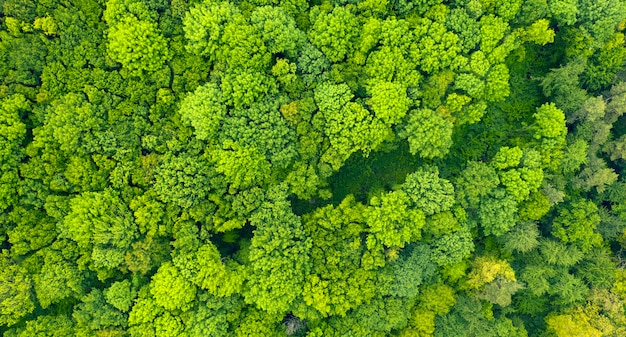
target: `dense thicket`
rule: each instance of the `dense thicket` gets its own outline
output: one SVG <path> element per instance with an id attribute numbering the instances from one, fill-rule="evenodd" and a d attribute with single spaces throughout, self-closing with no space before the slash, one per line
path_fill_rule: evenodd
<path id="1" fill-rule="evenodd" d="M 52 336 L 402 336 L 546 336 L 626 336 L 626 101 L 625 0 L 135 0 L 0 0 L 0 334 L 9 337 Z"/>

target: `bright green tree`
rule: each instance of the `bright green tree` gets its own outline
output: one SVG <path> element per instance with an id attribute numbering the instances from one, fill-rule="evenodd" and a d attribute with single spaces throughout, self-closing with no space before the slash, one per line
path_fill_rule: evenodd
<path id="1" fill-rule="evenodd" d="M 453 123 L 433 110 L 427 109 L 418 109 L 410 111 L 407 124 L 401 132 L 399 136 L 408 140 L 411 153 L 419 155 L 424 158 L 429 159 L 446 156 L 452 144 L 452 139 Z"/>
<path id="2" fill-rule="evenodd" d="M 250 218 L 251 225 L 255 227 L 254 233 L 247 258 L 249 262 L 246 282 L 244 286 L 244 296 L 247 302 L 271 313 L 283 313 L 289 311 L 291 303 L 302 293 L 305 272 L 310 268 L 309 260 L 310 240 L 305 237 L 300 218 L 291 211 L 290 202 L 286 200 L 286 192 L 284 186 L 278 186 L 270 190 L 264 203 Z"/>

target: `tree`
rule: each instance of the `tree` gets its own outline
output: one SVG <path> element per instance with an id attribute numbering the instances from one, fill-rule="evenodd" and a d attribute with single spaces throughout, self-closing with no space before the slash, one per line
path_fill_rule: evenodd
<path id="1" fill-rule="evenodd" d="M 301 294 L 304 281 L 305 271 L 309 269 L 309 253 L 311 242 L 305 237 L 300 218 L 291 212 L 290 202 L 286 200 L 286 191 L 285 186 L 277 186 L 268 192 L 267 199 L 257 211 L 250 218 L 251 225 L 255 227 L 254 235 L 251 241 L 248 257 L 249 263 L 244 291 L 244 296 L 247 303 L 253 304 L 270 313 L 284 313 L 289 311 L 291 303 Z"/>
<path id="2" fill-rule="evenodd" d="M 50 107 L 51 111 L 46 116 L 45 126 L 39 130 L 35 136 L 37 138 L 41 137 L 42 142 L 48 141 L 47 136 L 52 136 L 52 139 L 59 144 L 59 149 L 67 154 L 72 153 L 90 153 L 102 151 L 102 146 L 104 123 L 106 113 L 102 107 L 95 106 L 89 102 L 84 94 L 68 93 L 59 99 L 53 102 Z M 35 145 L 39 141 L 35 139 Z"/>
<path id="3" fill-rule="evenodd" d="M 362 236 L 366 231 L 363 214 L 365 206 L 356 202 L 353 196 L 349 195 L 337 206 L 328 205 L 317 209 L 303 217 L 305 234 L 312 240 L 311 255 L 311 271 L 305 278 L 303 297 L 305 304 L 317 310 L 323 317 L 339 315 L 343 315 L 374 297 L 376 292 L 376 273 L 371 270 L 365 270 L 362 262 L 363 256 L 366 251 L 366 244 Z"/>
<path id="4" fill-rule="evenodd" d="M 552 15 L 560 25 L 570 25 L 574 24 L 577 20 L 578 8 L 578 1 L 570 0 L 552 0 L 548 2 Z"/>
<path id="5" fill-rule="evenodd" d="M 557 108 L 555 104 L 551 103 L 547 103 L 536 109 L 538 111 L 533 115 L 536 123 L 534 127 L 536 139 L 546 138 L 559 139 L 565 136 L 566 132 L 565 125 L 565 120 L 563 112 Z"/>
<path id="6" fill-rule="evenodd" d="M 75 328 L 75 334 L 78 336 L 92 336 L 95 334 L 108 334 L 113 335 L 125 333 L 127 322 L 127 317 L 106 302 L 101 290 L 95 289 L 80 300 L 83 301 L 75 306 L 72 315 L 76 323 Z"/>
<path id="7" fill-rule="evenodd" d="M 183 154 L 179 156 L 168 155 L 163 158 L 161 164 L 156 171 L 156 180 L 153 188 L 160 200 L 167 203 L 171 203 L 178 206 L 186 208 L 193 206 L 204 200 L 212 189 L 212 178 L 217 174 L 214 169 L 198 158 L 194 158 L 189 154 Z"/>
<path id="8" fill-rule="evenodd" d="M 570 314 L 556 314 L 550 315 L 545 319 L 549 330 L 554 336 L 559 337 L 571 336 L 582 337 L 598 337 L 602 336 L 602 332 L 590 325 L 590 317 L 581 310 L 575 310 Z"/>
<path id="9" fill-rule="evenodd" d="M 329 163 L 336 171 L 340 168 L 345 160 L 353 153 L 360 150 L 366 155 L 377 147 L 385 140 L 390 138 L 392 130 L 379 119 L 375 117 L 359 103 L 351 102 L 353 95 L 346 84 L 336 85 L 325 83 L 315 89 L 315 100 L 320 112 L 314 118 L 313 123 L 318 125 L 329 139 L 330 147 L 322 156 L 322 160 Z"/>
<path id="10" fill-rule="evenodd" d="M 463 208 L 457 206 L 453 211 L 440 212 L 426 218 L 426 225 L 424 228 L 425 237 L 435 236 L 449 234 L 462 228 L 460 222 L 465 222 L 467 215 L 463 209 Z"/>
<path id="11" fill-rule="evenodd" d="M 406 193 L 410 200 L 411 206 L 415 207 L 423 211 L 426 217 L 444 211 L 450 210 L 455 203 L 454 194 L 454 186 L 447 180 L 439 177 L 439 171 L 437 167 L 424 167 L 408 175 L 405 181 L 400 188 Z"/>
<path id="12" fill-rule="evenodd" d="M 328 58 L 332 62 L 338 62 L 344 59 L 352 47 L 353 39 L 357 36 L 358 30 L 358 22 L 355 16 L 345 7 L 336 6 L 329 14 L 318 12 L 311 15 L 311 20 L 313 23 L 312 29 L 308 32 L 309 40 L 321 50 Z"/>
<path id="13" fill-rule="evenodd" d="M 129 313 L 128 320 L 129 327 L 128 331 L 131 336 L 145 336 L 149 335 L 154 336 L 156 335 L 155 326 L 156 320 L 164 311 L 163 307 L 159 306 L 150 294 L 150 287 L 146 286 L 140 289 L 138 298 L 134 302 L 132 309 Z"/>
<path id="14" fill-rule="evenodd" d="M 221 47 L 222 40 L 224 33 L 225 25 L 233 19 L 233 17 L 239 14 L 238 10 L 234 5 L 229 2 L 203 2 L 197 4 L 191 8 L 183 20 L 183 28 L 188 42 L 186 46 L 187 50 L 198 55 L 204 56 L 213 61 L 219 55 L 218 51 Z"/>
<path id="15" fill-rule="evenodd" d="M 570 267 L 578 263 L 584 255 L 580 249 L 572 245 L 567 245 L 561 242 L 553 240 L 545 239 L 540 242 L 540 251 L 545 262 L 552 265 L 558 265 Z"/>
<path id="16" fill-rule="evenodd" d="M 122 281 L 114 282 L 111 286 L 103 291 L 104 297 L 107 303 L 111 305 L 118 310 L 122 312 L 128 312 L 132 306 L 132 302 L 136 295 L 136 291 L 131 284 L 129 280 L 124 280 Z"/>
<path id="17" fill-rule="evenodd" d="M 239 70 L 228 71 L 222 79 L 221 87 L 224 101 L 227 105 L 232 106 L 237 109 L 242 109 L 250 108 L 255 102 L 260 101 L 262 97 L 272 95 L 277 93 L 277 85 L 275 80 L 271 77 L 263 73 L 255 71 Z"/>
<path id="18" fill-rule="evenodd" d="M 46 215 L 45 212 L 24 208 L 17 205 L 8 216 L 8 221 L 13 224 L 12 228 L 7 228 L 8 242 L 11 242 L 11 255 L 14 256 L 26 255 L 39 250 L 49 245 L 57 238 L 56 225 L 56 220 Z"/>
<path id="19" fill-rule="evenodd" d="M 559 68 L 552 69 L 546 74 L 541 83 L 544 94 L 552 100 L 558 108 L 568 113 L 576 110 L 580 107 L 587 97 L 587 93 L 584 89 L 580 88 L 580 76 L 585 69 L 585 62 L 583 58 L 578 58 L 571 61 Z"/>
<path id="20" fill-rule="evenodd" d="M 511 296 L 525 286 L 521 283 L 517 282 L 514 272 L 508 262 L 489 256 L 479 256 L 472 263 L 472 270 L 468 275 L 467 285 L 476 292 L 478 298 L 486 300 L 490 302 L 504 307 L 511 304 Z"/>
<path id="21" fill-rule="evenodd" d="M 74 263 L 68 262 L 59 251 L 51 248 L 39 250 L 38 254 L 42 255 L 43 264 L 39 273 L 34 276 L 34 288 L 39 304 L 43 309 L 48 308 L 51 304 L 55 304 L 71 298 L 79 298 L 83 296 L 86 286 L 83 274 Z M 66 242 L 57 242 L 53 247 L 70 250 L 72 249 L 71 244 L 67 244 L 68 247 L 62 247 Z M 75 258 L 77 258 L 76 253 L 69 255 Z"/>
<path id="22" fill-rule="evenodd" d="M 218 135 L 217 139 L 223 143 L 229 140 L 250 147 L 256 147 L 274 167 L 283 169 L 291 165 L 297 154 L 296 145 L 296 133 L 281 114 L 280 109 L 281 104 L 286 103 L 282 98 L 269 95 L 254 103 L 248 108 L 236 108 L 229 111 L 228 115 L 223 121 L 223 126 Z M 237 90 L 247 91 L 246 87 L 241 87 Z"/>
<path id="23" fill-rule="evenodd" d="M 394 276 L 389 293 L 393 296 L 412 298 L 416 296 L 420 291 L 420 285 L 427 282 L 434 274 L 436 266 L 430 260 L 430 248 L 426 245 L 418 244 L 411 247 L 407 247 L 404 251 L 408 250 L 405 255 L 391 264 L 392 271 Z"/>
<path id="24" fill-rule="evenodd" d="M 381 120 L 387 125 L 397 124 L 406 114 L 412 101 L 406 96 L 406 92 L 402 85 L 388 82 L 375 82 L 371 88 L 371 99 L 369 99 L 368 104 L 371 108 L 377 118 Z"/>
<path id="25" fill-rule="evenodd" d="M 579 11 L 577 18 L 581 26 L 585 29 L 599 42 L 605 42 L 610 38 L 615 29 L 617 23 L 624 19 L 623 8 L 624 10 L 624 4 L 620 2 L 614 5 L 607 1 L 591 2 L 588 0 L 581 0 L 578 7 Z"/>
<path id="26" fill-rule="evenodd" d="M 388 333 L 394 329 L 400 329 L 406 326 L 410 312 L 410 310 L 415 301 L 406 298 L 396 297 L 386 297 L 379 296 L 357 308 L 353 314 L 354 318 L 358 325 L 364 325 L 368 330 Z"/>
<path id="27" fill-rule="evenodd" d="M 21 120 L 20 114 L 28 108 L 29 104 L 23 95 L 17 94 L 0 101 L 0 149 L 0 165 L 1 169 L 0 180 L 0 210 L 4 211 L 16 201 L 16 189 L 19 179 L 17 171 L 17 167 L 24 155 L 21 147 L 26 135 L 26 126 Z"/>
<path id="28" fill-rule="evenodd" d="M 170 57 L 166 40 L 153 22 L 141 20 L 129 15 L 122 18 L 120 21 L 112 23 L 108 33 L 109 42 L 108 47 L 109 54 L 112 59 L 119 62 L 133 74 L 139 73 L 144 70 L 149 71 L 159 70 Z"/>
<path id="29" fill-rule="evenodd" d="M 600 217 L 598 213 L 597 207 L 594 203 L 584 200 L 575 200 L 566 208 L 560 208 L 559 216 L 553 221 L 552 234 L 565 243 L 571 243 L 575 245 L 585 252 L 594 247 L 599 246 L 602 242 L 602 237 L 595 230 L 600 222 Z"/>
<path id="30" fill-rule="evenodd" d="M 434 336 L 495 336 L 499 337 L 510 336 L 526 336 L 527 334 L 524 328 L 515 326 L 509 319 L 504 316 L 494 317 L 490 309 L 483 309 L 479 300 L 465 296 L 459 296 L 451 312 L 446 315 L 436 318 L 436 327 Z"/>
<path id="31" fill-rule="evenodd" d="M 432 255 L 431 260 L 440 266 L 450 266 L 456 264 L 469 257 L 474 250 L 474 245 L 471 234 L 467 228 L 461 226 L 461 229 L 450 234 L 443 235 L 432 242 L 430 244 L 432 251 Z"/>
<path id="32" fill-rule="evenodd" d="M 179 252 L 172 258 L 172 262 L 186 279 L 190 281 L 198 287 L 207 290 L 212 296 L 227 297 L 240 292 L 244 280 L 243 267 L 234 261 L 222 256 L 214 244 L 208 243 L 198 248 L 196 251 L 188 252 Z"/>
<path id="33" fill-rule="evenodd" d="M 12 326 L 26 315 L 32 312 L 35 308 L 32 293 L 32 279 L 25 270 L 13 262 L 6 254 L 2 254 L 0 264 L 2 267 L 0 274 L 0 325 Z"/>
<path id="34" fill-rule="evenodd" d="M 70 317 L 61 314 L 59 315 L 42 315 L 33 320 L 28 320 L 24 327 L 13 329 L 6 332 L 5 336 L 10 337 L 48 336 L 55 337 L 60 337 L 72 335 L 74 334 L 73 323 Z"/>
<path id="35" fill-rule="evenodd" d="M 422 79 L 421 74 L 416 69 L 416 64 L 410 57 L 408 51 L 404 51 L 398 47 L 383 45 L 377 49 L 368 54 L 364 70 L 365 73 L 372 81 L 393 82 L 407 87 L 407 93 L 414 91 L 414 88 L 418 86 Z M 396 40 L 402 40 L 399 36 Z M 408 36 L 410 31 L 406 32 Z"/>
<path id="36" fill-rule="evenodd" d="M 202 304 L 197 307 L 191 314 L 188 320 L 185 321 L 185 332 L 190 336 L 209 336 L 213 337 L 222 336 L 234 336 L 233 330 L 236 320 L 240 318 L 243 302 L 240 297 L 235 296 L 224 298 L 219 298 L 206 294 L 200 294 L 199 299 Z"/>
<path id="37" fill-rule="evenodd" d="M 418 154 L 425 159 L 429 159 L 446 156 L 452 144 L 452 135 L 453 123 L 437 113 L 429 109 L 418 109 L 409 112 L 408 122 L 399 134 L 399 136 L 408 140 L 411 154 Z"/>
<path id="38" fill-rule="evenodd" d="M 515 199 L 509 195 L 506 194 L 504 190 L 500 189 L 494 191 L 493 196 L 483 200 L 479 206 L 478 215 L 480 223 L 485 235 L 490 235 L 499 236 L 504 234 L 510 230 L 518 222 L 517 209 L 517 203 Z"/>
<path id="39" fill-rule="evenodd" d="M 543 45 L 554 42 L 555 33 L 553 29 L 549 29 L 549 20 L 545 19 L 539 19 L 531 25 L 526 28 L 521 32 L 521 36 L 522 40 L 538 44 Z"/>
<path id="40" fill-rule="evenodd" d="M 365 219 L 371 235 L 368 239 L 368 247 L 370 239 L 379 242 L 388 247 L 404 247 L 406 243 L 414 242 L 421 237 L 421 230 L 425 223 L 424 215 L 422 211 L 409 208 L 409 198 L 403 191 L 393 191 L 385 194 L 380 197 L 373 197 L 370 201 L 371 207 L 366 210 Z"/>
<path id="41" fill-rule="evenodd" d="M 45 17 L 36 17 L 33 23 L 33 28 L 42 30 L 45 35 L 50 36 L 54 36 L 58 35 L 58 25 L 50 15 L 46 15 Z"/>
<path id="42" fill-rule="evenodd" d="M 441 23 L 427 19 L 423 19 L 420 25 L 415 28 L 415 34 L 418 41 L 411 49 L 411 56 L 423 71 L 429 74 L 434 74 L 451 66 L 461 49 L 458 36 L 454 33 L 447 30 L 445 26 Z"/>
<path id="43" fill-rule="evenodd" d="M 167 262 L 160 266 L 156 273 L 152 278 L 150 284 L 150 292 L 154 297 L 155 303 L 167 310 L 173 311 L 177 310 L 186 311 L 191 308 L 193 302 L 196 296 L 196 287 L 190 282 L 183 278 L 180 272 L 175 266 Z"/>
<path id="44" fill-rule="evenodd" d="M 256 71 L 268 68 L 272 62 L 272 55 L 268 50 L 268 46 L 265 45 L 262 37 L 263 31 L 259 31 L 258 28 L 250 24 L 248 19 L 241 15 L 234 15 L 232 20 L 225 25 L 223 35 L 221 40 L 222 46 L 218 53 L 221 62 L 223 62 L 233 69 L 243 70 L 244 69 Z M 271 42 L 269 47 L 272 47 Z"/>
<path id="45" fill-rule="evenodd" d="M 258 7 L 251 15 L 250 19 L 252 23 L 260 32 L 269 52 L 274 54 L 283 53 L 289 56 L 296 56 L 298 50 L 304 39 L 304 34 L 296 28 L 296 23 L 292 17 L 288 15 L 285 9 L 278 7 L 265 6 L 263 7 Z"/>
<path id="46" fill-rule="evenodd" d="M 560 152 L 566 144 L 565 137 L 567 131 L 564 113 L 552 103 L 547 103 L 539 107 L 533 115 L 536 123 L 530 128 L 534 133 L 534 137 L 539 143 L 540 150 L 546 166 L 553 165 L 559 162 L 555 161 L 560 157 Z"/>
<path id="47" fill-rule="evenodd" d="M 538 227 L 536 223 L 528 221 L 529 222 L 523 222 L 516 225 L 507 233 L 499 237 L 499 241 L 507 251 L 512 252 L 526 253 L 538 247 L 539 243 L 538 238 L 540 235 Z"/>
<path id="48" fill-rule="evenodd" d="M 129 249 L 137 234 L 132 215 L 126 204 L 110 189 L 103 192 L 87 192 L 73 199 L 70 211 L 59 226 L 60 232 L 60 237 L 68 238 L 76 242 L 78 246 L 86 255 L 91 257 L 95 270 L 102 268 L 106 269 L 117 268 L 123 263 L 125 254 Z"/>
<path id="49" fill-rule="evenodd" d="M 598 248 L 600 249 L 594 249 L 586 255 L 578 266 L 576 275 L 581 277 L 594 288 L 599 289 L 610 289 L 615 282 L 615 271 L 617 268 L 616 263 L 612 260 L 611 255 L 606 249 Z"/>
<path id="50" fill-rule="evenodd" d="M 482 199 L 488 195 L 499 185 L 500 181 L 496 171 L 493 167 L 481 162 L 469 162 L 467 166 L 459 175 L 455 184 L 457 195 L 457 199 L 463 207 L 477 207 L 481 199 Z"/>
<path id="51" fill-rule="evenodd" d="M 418 297 L 418 304 L 412 310 L 409 320 L 409 327 L 402 332 L 401 336 L 422 335 L 432 335 L 435 330 L 435 319 L 436 315 L 446 315 L 454 305 L 456 301 L 454 289 L 441 283 L 434 283 L 425 286 Z"/>
<path id="52" fill-rule="evenodd" d="M 241 319 L 240 323 L 235 326 L 234 333 L 235 337 L 255 336 L 284 337 L 285 333 L 284 327 L 281 323 L 282 315 L 269 313 L 266 311 L 251 308 L 245 312 L 245 313 Z"/>
<path id="53" fill-rule="evenodd" d="M 309 85 L 313 82 L 327 79 L 322 74 L 330 68 L 330 62 L 324 53 L 323 53 L 313 44 L 309 42 L 306 42 L 301 49 L 299 56 L 296 63 L 298 68 L 302 74 L 302 79 Z"/>
<path id="54" fill-rule="evenodd" d="M 258 185 L 263 185 L 268 179 L 270 172 L 270 164 L 262 153 L 255 147 L 244 147 L 239 144 L 234 142 L 226 141 L 223 145 L 222 149 L 217 150 L 212 153 L 212 159 L 216 164 L 215 171 L 224 175 L 225 181 L 229 186 L 229 191 L 234 194 L 234 191 L 249 188 Z"/>
<path id="55" fill-rule="evenodd" d="M 203 140 L 212 140 L 220 128 L 222 119 L 225 117 L 227 109 L 223 101 L 222 94 L 218 86 L 213 83 L 208 83 L 199 87 L 191 94 L 186 97 L 182 102 L 179 112 L 183 121 L 190 124 L 195 130 L 196 137 Z"/>
<path id="56" fill-rule="evenodd" d="M 509 84 L 509 71 L 505 64 L 495 64 L 486 75 L 485 88 L 485 100 L 495 102 L 503 100 L 510 95 Z"/>
<path id="57" fill-rule="evenodd" d="M 626 164 L 626 99 L 624 35 L 626 0 L 312 0 L 71 0 L 0 0 L 0 336 L 260 337 L 461 336 L 506 337 L 577 335 L 626 336 L 625 309 L 626 183 L 621 175 Z"/>
<path id="58" fill-rule="evenodd" d="M 472 18 L 464 8 L 454 8 L 446 18 L 446 26 L 459 36 L 459 41 L 461 44 L 463 52 L 467 53 L 478 45 L 480 41 L 480 24 L 473 18 Z"/>

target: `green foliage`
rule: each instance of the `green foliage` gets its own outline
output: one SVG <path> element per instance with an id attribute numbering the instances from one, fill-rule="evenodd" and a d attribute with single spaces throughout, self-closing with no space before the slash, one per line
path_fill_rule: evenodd
<path id="1" fill-rule="evenodd" d="M 0 149 L 0 165 L 1 169 L 0 178 L 0 210 L 4 211 L 16 201 L 16 189 L 19 179 L 17 167 L 24 155 L 21 147 L 26 135 L 26 126 L 21 120 L 20 113 L 30 106 L 23 95 L 17 94 L 0 101 Z"/>
<path id="2" fill-rule="evenodd" d="M 224 104 L 221 92 L 215 84 L 208 83 L 197 88 L 194 93 L 188 96 L 182 101 L 180 110 L 181 120 L 191 124 L 194 128 L 197 139 L 206 140 L 213 139 L 220 127 L 222 120 L 226 114 L 226 108 Z"/>
<path id="3" fill-rule="evenodd" d="M 305 272 L 310 268 L 309 259 L 310 241 L 305 237 L 300 218 L 292 213 L 289 201 L 285 200 L 286 196 L 283 187 L 277 186 L 268 193 L 267 199 L 253 215 L 250 220 L 252 225 L 256 228 L 250 244 L 248 259 L 250 263 L 245 286 L 245 297 L 247 302 L 253 303 L 262 309 L 272 313 L 283 313 L 288 311 L 292 302 L 302 293 Z"/>
<path id="4" fill-rule="evenodd" d="M 553 1 L 548 1 L 549 7 L 553 17 L 561 25 L 572 25 L 577 21 L 576 16 L 578 13 L 578 1 L 570 0 L 551 0 Z"/>
<path id="5" fill-rule="evenodd" d="M 423 282 L 428 281 L 430 277 L 434 274 L 435 266 L 430 260 L 430 249 L 425 245 L 417 245 L 411 248 L 407 247 L 410 251 L 407 256 L 402 257 L 392 265 L 394 278 L 389 293 L 394 296 L 411 298 L 418 295 L 420 286 Z"/>
<path id="6" fill-rule="evenodd" d="M 183 278 L 179 270 L 170 263 L 164 263 L 158 270 L 156 274 L 152 277 L 150 285 L 150 293 L 154 296 L 154 300 L 156 304 L 170 311 L 179 310 L 186 311 L 191 307 L 196 295 L 196 287 L 190 282 Z"/>
<path id="7" fill-rule="evenodd" d="M 162 36 L 154 23 L 140 20 L 133 16 L 125 16 L 119 21 L 113 23 L 108 33 L 109 44 L 108 47 L 109 54 L 112 59 L 119 62 L 126 68 L 133 72 L 139 72 L 144 70 L 151 71 L 158 70 L 169 57 L 168 52 L 167 40 Z"/>
<path id="8" fill-rule="evenodd" d="M 345 7 L 336 6 L 330 13 L 322 13 L 320 10 L 311 12 L 311 16 L 312 28 L 309 32 L 309 39 L 315 45 L 326 55 L 331 62 L 337 62 L 343 60 L 350 50 L 353 38 L 356 38 L 358 31 L 358 23 L 356 17 Z"/>
<path id="9" fill-rule="evenodd" d="M 106 302 L 122 312 L 128 312 L 131 307 L 134 296 L 135 298 L 135 293 L 129 280 L 115 282 L 108 288 L 104 290 L 104 295 Z"/>
<path id="10" fill-rule="evenodd" d="M 478 298 L 482 299 L 495 304 L 505 307 L 511 304 L 511 296 L 525 286 L 517 281 L 513 270 L 506 261 L 494 259 L 493 257 L 485 257 L 479 256 L 472 263 L 472 270 L 468 275 L 467 283 L 470 289 L 474 289 Z"/>
<path id="11" fill-rule="evenodd" d="M 411 205 L 423 211 L 426 216 L 449 210 L 454 204 L 454 187 L 448 180 L 440 178 L 438 169 L 435 167 L 425 167 L 407 175 L 406 179 L 401 188 L 407 195 L 411 201 Z"/>
<path id="12" fill-rule="evenodd" d="M 262 38 L 268 49 L 272 54 L 285 53 L 286 55 L 295 56 L 298 48 L 304 37 L 302 33 L 297 29 L 295 19 L 288 15 L 284 9 L 280 7 L 274 7 L 267 6 L 257 8 L 252 14 L 250 19 L 253 25 L 257 27 L 261 33 Z"/>
<path id="13" fill-rule="evenodd" d="M 450 266 L 456 264 L 469 257 L 474 250 L 474 245 L 471 234 L 466 228 L 461 228 L 460 230 L 443 236 L 431 243 L 432 253 L 432 261 L 441 266 Z"/>
<path id="14" fill-rule="evenodd" d="M 182 275 L 198 287 L 206 290 L 213 295 L 223 297 L 230 296 L 231 294 L 240 292 L 243 284 L 243 276 L 241 271 L 242 267 L 232 260 L 222 261 L 222 256 L 214 244 L 204 244 L 194 252 L 182 252 L 173 257 L 172 261 L 176 267 L 180 270 Z"/>
<path id="15" fill-rule="evenodd" d="M 207 162 L 200 161 L 190 155 L 184 155 L 180 156 L 168 156 L 162 159 L 162 163 L 156 171 L 156 177 L 154 185 L 154 189 L 157 195 L 164 202 L 172 203 L 181 207 L 189 207 L 193 206 L 206 198 L 207 194 L 211 189 L 211 178 L 216 174 L 213 168 L 205 164 Z"/>
<path id="16" fill-rule="evenodd" d="M 228 335 L 230 315 L 235 316 L 239 314 L 231 312 L 240 309 L 236 306 L 241 302 L 234 298 L 230 298 L 224 299 L 200 295 L 202 305 L 192 312 L 189 318 L 185 323 L 186 327 L 185 332 L 191 336 L 197 335 L 210 336 L 224 336 Z"/>
<path id="17" fill-rule="evenodd" d="M 325 135 L 329 138 L 330 148 L 323 154 L 321 159 L 331 165 L 337 171 L 352 153 L 360 150 L 367 155 L 371 151 L 377 148 L 383 141 L 391 136 L 391 130 L 379 118 L 375 117 L 361 105 L 355 102 L 351 102 L 353 96 L 346 84 L 336 85 L 323 83 L 315 91 L 315 99 L 319 109 L 319 113 L 315 117 L 319 116 L 318 121 Z"/>
<path id="18" fill-rule="evenodd" d="M 336 208 L 331 205 L 320 208 L 304 217 L 304 227 L 306 235 L 312 239 L 311 256 L 312 271 L 306 278 L 303 294 L 305 303 L 315 309 L 324 316 L 335 315 L 344 315 L 351 309 L 355 308 L 375 295 L 375 272 L 364 269 L 361 262 L 366 249 L 364 240 L 361 236 L 365 231 L 363 212 L 364 206 L 355 202 L 353 196 L 347 196 Z"/>
<path id="19" fill-rule="evenodd" d="M 225 24 L 232 20 L 235 15 L 238 14 L 238 10 L 229 2 L 207 2 L 199 3 L 191 8 L 183 20 L 183 27 L 188 43 L 186 47 L 190 52 L 207 57 L 210 59 L 216 58 L 224 32 Z"/>
<path id="20" fill-rule="evenodd" d="M 386 124 L 389 125 L 397 124 L 406 114 L 412 101 L 405 95 L 403 85 L 386 82 L 379 82 L 372 85 L 371 92 L 371 98 L 368 103 L 375 115 Z"/>
<path id="21" fill-rule="evenodd" d="M 39 303 L 42 308 L 47 308 L 52 304 L 60 303 L 62 301 L 73 297 L 78 298 L 83 295 L 85 287 L 83 274 L 78 268 L 75 263 L 71 263 L 64 258 L 59 251 L 49 249 L 40 251 L 43 255 L 43 264 L 39 273 L 34 276 L 34 288 Z"/>
<path id="22" fill-rule="evenodd" d="M 16 337 L 39 336 L 44 336 L 59 337 L 71 335 L 74 333 L 72 320 L 67 315 L 40 315 L 36 319 L 27 321 L 25 327 L 7 331 L 6 336 Z"/>
<path id="23" fill-rule="evenodd" d="M 525 223 L 520 223 L 515 226 L 507 233 L 499 237 L 504 249 L 510 252 L 517 252 L 526 253 L 538 247 L 539 243 L 538 238 L 540 234 L 536 224 L 532 222 L 523 222 Z"/>
<path id="24" fill-rule="evenodd" d="M 75 306 L 72 316 L 76 322 L 75 330 L 76 336 L 88 336 L 96 334 L 108 334 L 112 335 L 124 333 L 127 323 L 127 318 L 120 312 L 106 302 L 100 290 L 94 290 L 83 298 L 81 303 Z"/>
<path id="25" fill-rule="evenodd" d="M 409 114 L 409 119 L 406 126 L 399 134 L 400 137 L 407 138 L 410 148 L 411 154 L 417 154 L 426 159 L 430 159 L 439 157 L 443 157 L 448 153 L 449 149 L 452 145 L 452 133 L 453 123 L 446 119 L 436 112 L 429 109 L 412 110 Z"/>
<path id="26" fill-rule="evenodd" d="M 478 216 L 485 235 L 490 235 L 499 236 L 504 234 L 516 224 L 517 220 L 517 203 L 514 198 L 508 195 L 502 190 L 495 191 L 493 196 L 482 201 L 479 207 Z"/>
<path id="27" fill-rule="evenodd" d="M 9 257 L 3 255 L 2 260 L 2 271 L 0 275 L 0 287 L 1 291 L 0 304 L 0 309 L 1 317 L 0 324 L 10 326 L 15 324 L 23 317 L 33 311 L 35 307 L 32 298 L 32 281 L 27 272 L 11 261 Z"/>
<path id="28" fill-rule="evenodd" d="M 595 230 L 600 221 L 600 217 L 598 213 L 597 206 L 593 203 L 588 201 L 578 200 L 573 202 L 566 208 L 562 208 L 558 216 L 553 223 L 552 234 L 563 242 L 575 244 L 584 252 L 595 246 L 599 246 L 602 242 L 602 237 Z"/>
<path id="29" fill-rule="evenodd" d="M 83 94 L 69 93 L 51 104 L 51 111 L 46 116 L 46 126 L 42 131 L 41 135 L 42 141 L 49 141 L 46 136 L 50 137 L 59 144 L 59 149 L 66 153 L 89 153 L 103 150 L 103 141 L 105 136 L 102 132 L 105 116 L 105 111 L 101 107 L 95 106 L 89 102 Z"/>
<path id="30" fill-rule="evenodd" d="M 588 0 L 318 0 L 111 0 L 43 1 L 2 0 L 0 12 L 0 336 L 70 336 L 270 336 L 452 336 L 626 336 L 624 269 L 626 184 L 623 177 L 626 155 L 625 0 Z"/>
<path id="31" fill-rule="evenodd" d="M 560 138 L 565 136 L 566 132 L 564 125 L 565 125 L 565 119 L 563 113 L 553 104 L 545 104 L 541 106 L 533 116 L 536 122 L 535 131 L 535 138 L 539 139 L 542 138 Z"/>
<path id="32" fill-rule="evenodd" d="M 476 207 L 482 198 L 483 198 L 492 192 L 498 185 L 500 181 L 496 172 L 492 167 L 480 162 L 469 162 L 467 167 L 463 170 L 457 179 L 456 186 L 457 198 L 463 207 Z"/>
<path id="33" fill-rule="evenodd" d="M 525 30 L 522 34 L 522 39 L 526 41 L 531 42 L 538 44 L 543 45 L 554 42 L 555 32 L 551 29 L 549 29 L 549 21 L 545 19 L 538 20 L 528 27 Z"/>
<path id="34" fill-rule="evenodd" d="M 63 222 L 58 225 L 60 236 L 75 241 L 80 249 L 90 257 L 95 268 L 115 268 L 124 262 L 124 256 L 137 234 L 130 211 L 124 203 L 110 189 L 103 192 L 86 192 L 72 200 L 71 210 L 65 218 Z"/>
<path id="35" fill-rule="evenodd" d="M 584 312 L 576 312 L 572 314 L 553 315 L 546 318 L 546 322 L 548 326 L 548 330 L 555 336 L 559 337 L 564 336 L 597 337 L 602 336 L 602 332 L 590 325 L 589 318 Z"/>
<path id="36" fill-rule="evenodd" d="M 227 182 L 230 191 L 245 189 L 257 185 L 263 185 L 263 183 L 270 172 L 270 164 L 263 155 L 254 147 L 244 147 L 237 143 L 227 141 L 223 143 L 223 148 L 212 153 L 212 159 L 216 164 L 215 171 L 224 175 L 226 184 Z"/>
<path id="37" fill-rule="evenodd" d="M 437 323 L 434 336 L 503 336 L 526 336 L 527 332 L 524 328 L 515 326 L 509 319 L 504 316 L 494 318 L 491 309 L 486 309 L 482 307 L 479 300 L 463 296 L 457 299 L 456 305 L 453 307 L 452 311 L 445 316 L 436 318 Z"/>
<path id="38" fill-rule="evenodd" d="M 380 197 L 374 197 L 369 201 L 373 207 L 369 208 L 365 214 L 366 222 L 372 235 L 368 239 L 368 246 L 374 245 L 374 242 L 379 242 L 388 247 L 403 247 L 407 243 L 413 242 L 417 240 L 421 237 L 421 230 L 425 223 L 424 215 L 422 211 L 418 210 L 413 210 L 409 208 L 409 198 L 403 191 L 396 191 L 385 194 Z"/>

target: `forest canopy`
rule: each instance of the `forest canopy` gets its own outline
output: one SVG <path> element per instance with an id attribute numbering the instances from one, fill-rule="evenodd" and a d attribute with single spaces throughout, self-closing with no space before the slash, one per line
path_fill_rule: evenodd
<path id="1" fill-rule="evenodd" d="M 193 337 L 197 336 L 512 337 L 626 337 L 626 0 L 0 0 L 0 334 L 9 337 L 54 336 Z"/>

